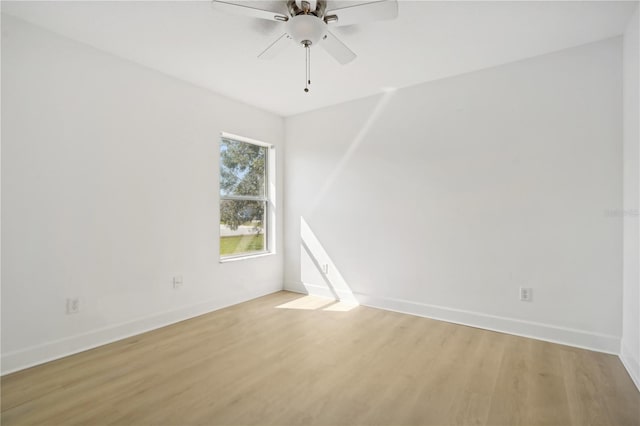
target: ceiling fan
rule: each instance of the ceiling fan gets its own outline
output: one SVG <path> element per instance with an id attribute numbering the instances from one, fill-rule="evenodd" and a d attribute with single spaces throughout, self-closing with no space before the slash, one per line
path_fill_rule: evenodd
<path id="1" fill-rule="evenodd" d="M 291 40 L 306 49 L 306 83 L 305 92 L 309 91 L 308 86 L 310 82 L 310 47 L 318 45 L 322 46 L 326 52 L 341 64 L 346 64 L 356 59 L 356 54 L 328 30 L 332 27 L 365 23 L 371 21 L 393 19 L 398 15 L 398 5 L 396 0 L 383 0 L 373 1 L 327 10 L 327 0 L 283 0 L 286 4 L 287 13 L 277 12 L 221 0 L 212 0 L 212 5 L 215 9 L 257 18 L 280 22 L 284 25 L 284 33 L 279 36 L 263 51 L 259 54 L 257 58 L 267 59 L 273 58 L 289 44 Z"/>

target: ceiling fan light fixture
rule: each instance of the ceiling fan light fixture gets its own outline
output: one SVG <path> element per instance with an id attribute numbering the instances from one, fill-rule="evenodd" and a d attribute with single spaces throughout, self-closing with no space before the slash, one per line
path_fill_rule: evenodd
<path id="1" fill-rule="evenodd" d="M 321 19 L 319 19 L 315 16 L 302 14 L 290 18 L 287 23 L 289 36 L 298 44 L 304 44 L 304 42 L 310 42 L 311 45 L 317 44 L 327 32 L 326 23 Z"/>

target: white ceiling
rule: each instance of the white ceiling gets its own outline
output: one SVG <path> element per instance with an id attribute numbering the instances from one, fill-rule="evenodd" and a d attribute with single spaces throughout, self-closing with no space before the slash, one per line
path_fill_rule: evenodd
<path id="1" fill-rule="evenodd" d="M 607 38 L 621 34 L 637 3 L 608 1 L 531 2 L 483 1 L 457 2 L 400 1 L 398 19 L 337 28 L 332 31 L 359 56 L 349 65 L 340 65 L 321 49 L 312 49 L 311 93 L 304 94 L 304 50 L 293 44 L 274 60 L 259 60 L 255 57 L 283 31 L 279 23 L 222 13 L 211 8 L 208 1 L 196 2 L 177 1 L 169 2 L 142 1 L 2 2 L 2 11 L 100 49 L 228 96 L 282 115 L 287 116 L 378 93 L 386 88 L 398 88 L 468 72 Z M 246 2 L 268 8 L 276 8 L 282 3 L 276 1 Z"/>

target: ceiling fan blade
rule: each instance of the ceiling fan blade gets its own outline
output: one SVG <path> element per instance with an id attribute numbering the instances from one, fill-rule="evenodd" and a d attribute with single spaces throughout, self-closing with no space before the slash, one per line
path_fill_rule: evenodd
<path id="1" fill-rule="evenodd" d="M 380 1 L 370 2 L 346 7 L 327 11 L 325 14 L 325 21 L 333 26 L 340 26 L 358 24 L 380 20 L 388 20 L 396 18 L 398 14 L 398 4 L 396 0 L 382 0 Z M 337 16 L 337 20 L 331 18 Z"/>
<path id="2" fill-rule="evenodd" d="M 352 61 L 356 58 L 356 54 L 352 51 L 341 41 L 331 33 L 327 31 L 325 38 L 321 41 L 320 45 L 335 59 L 341 64 L 346 64 Z"/>
<path id="3" fill-rule="evenodd" d="M 211 5 L 214 9 L 222 11 L 246 16 L 256 18 L 286 22 L 289 18 L 287 16 L 280 13 L 271 11 L 223 1 L 217 0 L 212 0 Z"/>
<path id="4" fill-rule="evenodd" d="M 285 33 L 279 37 L 273 42 L 261 53 L 258 56 L 259 59 L 270 59 L 278 55 L 288 44 L 290 37 Z"/>

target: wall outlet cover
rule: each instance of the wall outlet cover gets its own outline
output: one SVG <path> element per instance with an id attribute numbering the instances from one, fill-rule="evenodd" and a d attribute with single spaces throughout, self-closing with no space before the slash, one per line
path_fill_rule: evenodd
<path id="1" fill-rule="evenodd" d="M 67 298 L 66 303 L 66 313 L 69 314 L 74 314 L 79 312 L 79 298 Z"/>
<path id="2" fill-rule="evenodd" d="M 532 301 L 532 288 L 527 288 L 521 287 L 520 290 L 520 300 L 523 301 L 528 301 L 528 302 Z"/>

